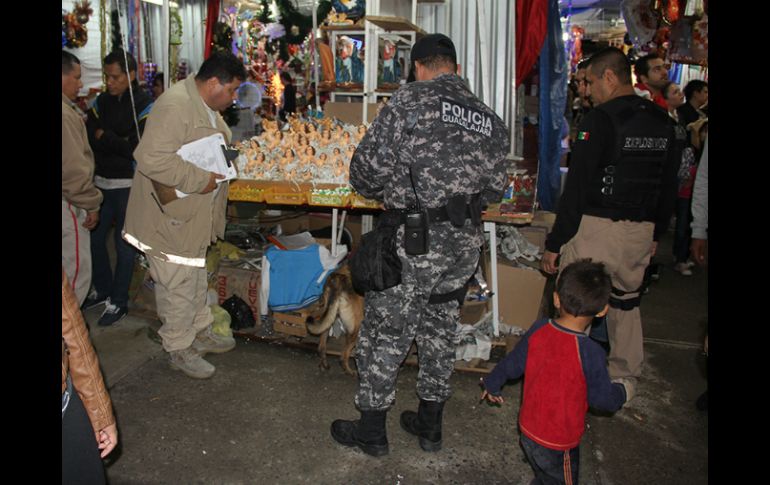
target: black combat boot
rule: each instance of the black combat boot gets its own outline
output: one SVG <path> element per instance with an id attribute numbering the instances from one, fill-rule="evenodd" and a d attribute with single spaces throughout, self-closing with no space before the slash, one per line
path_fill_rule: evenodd
<path id="1" fill-rule="evenodd" d="M 401 427 L 408 432 L 419 437 L 419 441 L 421 448 L 425 451 L 432 452 L 439 451 L 442 446 L 442 419 L 444 402 L 428 401 L 421 399 L 419 403 L 418 412 L 409 411 L 405 411 L 401 414 L 400 421 Z"/>
<path id="2" fill-rule="evenodd" d="M 370 455 L 377 457 L 385 455 L 389 453 L 389 447 L 386 432 L 386 421 L 387 411 L 361 411 L 361 419 L 357 421 L 335 420 L 331 426 L 331 436 L 339 443 L 346 446 L 358 446 L 361 450 Z"/>

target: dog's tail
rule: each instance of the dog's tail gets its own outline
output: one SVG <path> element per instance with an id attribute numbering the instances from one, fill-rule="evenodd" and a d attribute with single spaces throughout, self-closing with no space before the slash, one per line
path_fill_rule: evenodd
<path id="1" fill-rule="evenodd" d="M 311 334 L 318 335 L 327 331 L 333 324 L 337 316 L 339 305 L 339 291 L 334 284 L 326 286 L 325 291 L 324 298 L 326 301 L 326 310 L 318 322 L 318 323 L 307 324 L 307 329 Z"/>

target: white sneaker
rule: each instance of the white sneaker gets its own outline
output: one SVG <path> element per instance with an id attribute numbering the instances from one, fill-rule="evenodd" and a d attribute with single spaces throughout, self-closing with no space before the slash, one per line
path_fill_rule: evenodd
<path id="1" fill-rule="evenodd" d="M 674 270 L 680 273 L 681 275 L 686 276 L 692 276 L 693 274 L 690 268 L 687 263 L 678 263 L 674 265 Z"/>

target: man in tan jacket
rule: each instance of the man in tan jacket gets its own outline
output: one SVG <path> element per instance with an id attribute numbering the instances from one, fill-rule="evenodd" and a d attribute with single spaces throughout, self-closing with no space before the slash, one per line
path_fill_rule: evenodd
<path id="1" fill-rule="evenodd" d="M 99 220 L 99 209 L 103 198 L 102 194 L 95 186 L 93 181 L 95 164 L 92 150 L 89 145 L 84 121 L 73 102 L 82 86 L 80 62 L 77 57 L 62 50 L 62 266 L 75 292 L 79 306 L 85 299 L 91 286 L 91 256 L 89 231 L 96 227 Z"/>
<path id="2" fill-rule="evenodd" d="M 183 145 L 220 132 L 230 141 L 231 132 L 219 113 L 232 104 L 239 86 L 246 76 L 242 63 L 230 53 L 214 53 L 204 62 L 196 76 L 174 85 L 158 98 L 147 120 L 143 137 L 134 153 L 138 163 L 129 198 L 123 235 L 124 239 L 147 255 L 155 288 L 157 311 L 162 324 L 159 332 L 165 349 L 169 354 L 172 368 L 180 370 L 190 377 L 204 379 L 212 376 L 216 368 L 201 357 L 207 353 L 221 353 L 234 349 L 235 339 L 217 336 L 211 329 L 213 317 L 206 303 L 207 283 L 206 254 L 209 244 L 224 236 L 228 182 L 217 184 L 223 175 L 209 172 L 183 160 L 176 152 Z M 177 191 L 188 195 L 178 199 Z"/>

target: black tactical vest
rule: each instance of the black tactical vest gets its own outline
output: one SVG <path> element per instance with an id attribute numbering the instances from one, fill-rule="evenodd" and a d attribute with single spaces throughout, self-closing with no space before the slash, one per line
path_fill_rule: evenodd
<path id="1" fill-rule="evenodd" d="M 673 139 L 672 123 L 666 112 L 643 98 L 613 101 L 599 105 L 595 108 L 610 116 L 615 130 L 615 138 L 612 159 L 602 161 L 597 168 L 597 172 L 591 177 L 588 193 L 588 202 L 590 206 L 612 211 L 619 218 L 626 218 L 634 220 L 647 220 L 655 213 L 661 191 L 663 171 Z"/>

